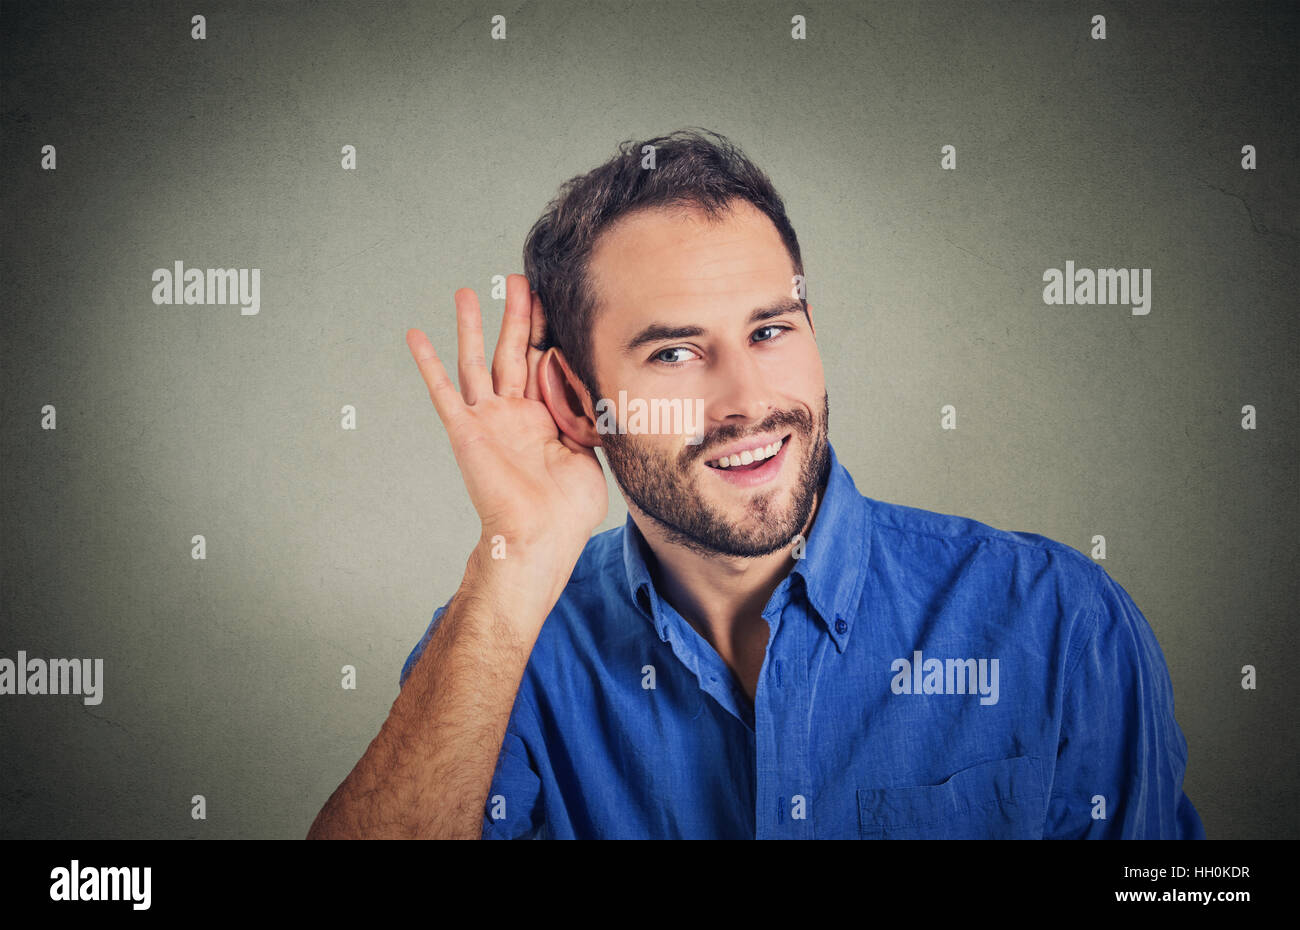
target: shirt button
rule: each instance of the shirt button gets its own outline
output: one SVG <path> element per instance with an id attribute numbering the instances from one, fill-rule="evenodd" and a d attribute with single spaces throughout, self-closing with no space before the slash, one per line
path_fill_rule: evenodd
<path id="1" fill-rule="evenodd" d="M 848 630 L 848 624 L 841 618 L 837 618 L 835 624 L 836 633 L 843 634 Z"/>

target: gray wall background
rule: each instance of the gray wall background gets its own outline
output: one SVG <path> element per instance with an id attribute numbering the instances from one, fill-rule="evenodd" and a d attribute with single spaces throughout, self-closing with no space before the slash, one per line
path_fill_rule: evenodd
<path id="1" fill-rule="evenodd" d="M 487 297 L 492 275 L 520 271 L 523 235 L 562 181 L 608 158 L 618 141 L 700 124 L 728 135 L 772 175 L 801 238 L 831 399 L 831 440 L 865 495 L 1047 535 L 1087 552 L 1094 533 L 1108 538 L 1107 569 L 1144 610 L 1166 653 L 1190 755 L 1186 787 L 1212 838 L 1300 836 L 1296 703 L 1297 515 L 1297 6 L 1289 3 L 371 3 L 4 3 L 0 5 L 3 190 L 1 656 L 103 657 L 104 703 L 89 708 L 76 696 L 0 696 L 0 837 L 300 837 L 386 718 L 403 659 L 457 585 L 479 528 L 438 419 L 402 339 L 407 326 L 423 327 L 444 357 L 455 357 L 454 289 L 479 291 L 491 350 L 503 303 Z M 1152 267 L 1152 312 L 1135 317 L 1126 306 L 1044 306 L 1041 275 L 1069 259 L 1084 267 Z M 243 317 L 236 306 L 154 306 L 150 272 L 180 260 L 190 267 L 262 268 L 261 313 Z M 624 521 L 624 504 L 611 479 L 608 528 Z M 957 404 L 959 429 L 939 430 L 939 407 Z M 958 147 L 958 171 L 939 170 L 943 144 Z M 794 12 L 809 18 L 806 42 L 788 36 Z M 358 171 L 340 169 L 342 145 L 358 147 Z M 342 405 L 357 406 L 359 430 L 340 429 Z M 207 15 L 207 40 L 190 39 L 192 14 Z M 42 145 L 57 146 L 57 171 L 40 170 Z M 191 795 L 206 795 L 207 821 L 190 819 Z M 1258 691 L 1241 689 L 1242 665 L 1258 667 Z M 42 405 L 57 406 L 57 431 L 40 429 Z M 1258 407 L 1258 430 L 1240 428 L 1242 405 Z M 358 667 L 358 690 L 340 688 L 342 665 Z M 1088 38 L 1095 13 L 1107 16 L 1106 41 Z M 1241 169 L 1242 145 L 1257 147 L 1259 170 Z M 193 534 L 207 536 L 207 561 L 190 558 Z M 488 37 L 495 13 L 507 16 L 507 40 Z"/>

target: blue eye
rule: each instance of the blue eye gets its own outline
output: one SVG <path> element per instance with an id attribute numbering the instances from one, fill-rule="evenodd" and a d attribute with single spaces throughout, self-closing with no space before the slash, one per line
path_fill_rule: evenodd
<path id="1" fill-rule="evenodd" d="M 673 347 L 661 350 L 654 355 L 654 360 L 670 366 L 682 364 L 682 361 L 670 361 L 659 358 L 666 353 L 681 351 L 689 351 L 684 347 Z"/>
<path id="2" fill-rule="evenodd" d="M 686 360 L 672 361 L 662 358 L 666 354 L 676 352 L 692 352 L 686 347 L 685 346 L 670 347 L 660 350 L 653 355 L 650 360 L 664 367 L 678 367 L 686 362 Z M 755 331 L 755 335 L 771 329 L 774 333 L 771 337 L 754 340 L 758 342 L 769 342 L 782 338 L 779 334 L 794 329 L 790 326 L 774 324 L 762 327 Z"/>
<path id="3" fill-rule="evenodd" d="M 766 330 L 771 330 L 779 332 L 790 330 L 792 327 L 776 325 L 764 326 L 755 332 L 757 333 Z M 761 339 L 757 341 L 773 341 L 776 337 L 774 336 L 767 339 Z"/>

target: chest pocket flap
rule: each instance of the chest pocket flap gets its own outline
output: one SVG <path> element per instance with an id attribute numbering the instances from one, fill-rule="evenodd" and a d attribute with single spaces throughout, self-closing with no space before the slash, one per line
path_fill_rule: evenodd
<path id="1" fill-rule="evenodd" d="M 1041 839 L 1045 817 L 1039 761 L 1030 755 L 981 763 L 959 770 L 938 784 L 881 788 L 864 788 L 857 791 L 860 837 L 866 839 Z"/>

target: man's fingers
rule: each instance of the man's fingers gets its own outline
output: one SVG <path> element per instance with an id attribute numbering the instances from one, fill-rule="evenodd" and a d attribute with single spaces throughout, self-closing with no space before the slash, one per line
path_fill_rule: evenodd
<path id="1" fill-rule="evenodd" d="M 492 369 L 492 378 L 496 394 L 505 397 L 522 397 L 525 388 L 528 375 L 526 354 L 531 325 L 531 300 L 529 283 L 523 275 L 511 274 L 506 278 L 506 295 L 504 315 L 494 354 Z"/>
<path id="2" fill-rule="evenodd" d="M 543 308 L 537 294 L 532 292 L 530 304 L 530 331 L 526 356 L 527 378 L 524 396 L 529 399 L 542 401 L 539 383 L 539 367 L 544 351 L 538 347 L 542 345 L 545 338 L 545 321 Z"/>
<path id="3" fill-rule="evenodd" d="M 444 426 L 450 432 L 452 423 L 461 410 L 463 403 L 461 395 L 449 377 L 426 335 L 418 329 L 409 329 L 406 334 L 406 342 L 425 382 L 431 399 Z"/>
<path id="4" fill-rule="evenodd" d="M 475 292 L 469 288 L 462 288 L 455 291 L 454 298 L 457 314 L 458 368 L 461 393 L 466 404 L 471 405 L 489 396 L 492 391 L 491 377 L 486 363 L 480 306 Z"/>

